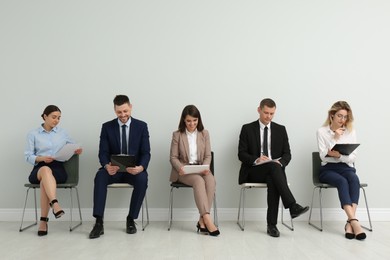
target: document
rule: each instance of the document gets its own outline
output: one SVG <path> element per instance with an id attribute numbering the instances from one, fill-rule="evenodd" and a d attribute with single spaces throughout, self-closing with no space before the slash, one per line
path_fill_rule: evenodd
<path id="1" fill-rule="evenodd" d="M 185 175 L 186 174 L 200 173 L 205 170 L 209 170 L 209 165 L 185 165 L 184 168 Z"/>
<path id="2" fill-rule="evenodd" d="M 278 163 L 277 160 L 278 162 L 281 158 L 280 156 L 279 158 L 271 160 L 262 161 L 258 163 L 255 164 L 255 166 L 261 165 L 267 163 L 274 162 Z"/>
<path id="3" fill-rule="evenodd" d="M 135 167 L 136 165 L 136 160 L 134 155 L 128 155 L 120 154 L 118 155 L 111 155 L 111 165 L 117 166 L 121 167 L 120 168 L 118 172 L 126 172 L 126 168 L 129 167 Z"/>
<path id="4" fill-rule="evenodd" d="M 76 150 L 80 148 L 80 144 L 67 143 L 55 154 L 54 158 L 58 161 L 64 162 L 68 160 L 74 155 L 75 151 Z"/>

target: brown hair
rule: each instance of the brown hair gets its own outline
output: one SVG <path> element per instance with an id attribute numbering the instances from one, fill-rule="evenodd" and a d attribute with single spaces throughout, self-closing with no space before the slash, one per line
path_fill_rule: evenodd
<path id="1" fill-rule="evenodd" d="M 178 129 L 180 132 L 184 132 L 186 128 L 185 121 L 184 121 L 186 116 L 188 115 L 198 119 L 197 130 L 199 131 L 203 131 L 204 129 L 203 123 L 202 122 L 201 115 L 198 109 L 193 105 L 188 105 L 183 109 L 179 123 Z"/>
<path id="2" fill-rule="evenodd" d="M 61 111 L 57 106 L 53 105 L 48 105 L 44 110 L 42 114 L 41 115 L 42 119 L 44 119 L 44 115 L 48 116 L 50 114 L 53 112 L 56 112 L 57 111 L 61 113 Z"/>

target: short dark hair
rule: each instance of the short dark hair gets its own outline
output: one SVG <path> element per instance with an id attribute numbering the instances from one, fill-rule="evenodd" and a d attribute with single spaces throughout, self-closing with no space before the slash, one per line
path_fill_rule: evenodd
<path id="1" fill-rule="evenodd" d="M 185 132 L 186 126 L 184 121 L 187 115 L 191 116 L 198 119 L 197 130 L 199 131 L 203 131 L 204 129 L 204 127 L 202 121 L 200 112 L 195 105 L 188 105 L 183 109 L 179 123 L 178 130 L 181 132 Z"/>
<path id="2" fill-rule="evenodd" d="M 42 114 L 41 115 L 41 116 L 44 120 L 44 115 L 48 116 L 50 114 L 53 112 L 56 112 L 57 111 L 61 113 L 61 111 L 57 106 L 53 105 L 48 105 L 44 110 Z"/>
<path id="3" fill-rule="evenodd" d="M 116 95 L 113 101 L 115 107 L 116 106 L 120 106 L 126 103 L 129 104 L 130 104 L 130 100 L 129 100 L 128 96 L 124 95 Z"/>
<path id="4" fill-rule="evenodd" d="M 266 98 L 262 100 L 261 99 L 260 106 L 261 109 L 265 107 L 263 106 L 266 106 L 272 108 L 276 107 L 276 103 L 271 99 L 270 98 Z"/>

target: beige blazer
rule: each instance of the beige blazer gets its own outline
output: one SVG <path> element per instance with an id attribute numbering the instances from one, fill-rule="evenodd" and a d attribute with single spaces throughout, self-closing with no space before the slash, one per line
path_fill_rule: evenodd
<path id="1" fill-rule="evenodd" d="M 186 133 L 181 133 L 177 130 L 178 131 L 173 132 L 170 151 L 170 161 L 172 168 L 170 177 L 170 181 L 173 182 L 177 181 L 179 177 L 179 171 L 182 166 L 189 164 L 189 145 Z M 198 160 L 200 164 L 211 164 L 211 148 L 209 135 L 208 131 L 204 129 L 202 132 L 198 131 L 197 138 L 197 154 Z"/>

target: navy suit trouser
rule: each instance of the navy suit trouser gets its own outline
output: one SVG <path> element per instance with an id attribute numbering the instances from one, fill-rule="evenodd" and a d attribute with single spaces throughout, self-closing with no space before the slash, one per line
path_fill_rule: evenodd
<path id="1" fill-rule="evenodd" d="M 356 169 L 353 167 L 351 167 L 344 163 L 328 163 L 322 167 L 321 165 L 319 179 L 321 182 L 329 184 L 337 188 L 340 202 L 342 209 L 344 205 L 358 204 L 360 192 L 360 182 L 358 177 L 356 173 Z"/>
<path id="2" fill-rule="evenodd" d="M 148 175 L 146 171 L 144 171 L 136 175 L 134 175 L 127 173 L 119 172 L 114 175 L 109 175 L 107 171 L 103 168 L 96 173 L 94 181 L 94 196 L 93 215 L 95 218 L 99 217 L 104 218 L 104 212 L 105 208 L 107 193 L 107 185 L 114 183 L 126 183 L 130 184 L 134 187 L 130 201 L 129 214 L 128 216 L 134 219 L 137 219 L 145 196 L 148 185 Z"/>

